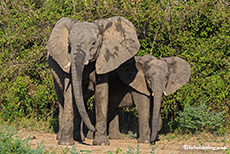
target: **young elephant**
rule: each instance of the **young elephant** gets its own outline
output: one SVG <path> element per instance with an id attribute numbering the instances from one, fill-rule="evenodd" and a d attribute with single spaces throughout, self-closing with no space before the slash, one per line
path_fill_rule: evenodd
<path id="1" fill-rule="evenodd" d="M 139 137 L 138 142 L 145 143 L 152 142 L 156 139 L 158 130 L 160 130 L 162 122 L 160 114 L 161 100 L 163 92 L 167 96 L 174 92 L 188 82 L 190 75 L 190 67 L 189 63 L 182 59 L 177 57 L 173 57 L 165 58 L 158 59 L 153 56 L 149 55 L 144 56 L 140 57 L 137 56 L 129 60 L 123 64 L 117 69 L 109 74 L 109 113 L 114 119 L 110 122 L 109 131 L 109 139 L 117 139 L 121 137 L 119 130 L 119 125 L 117 109 L 119 108 L 136 106 L 138 112 L 139 118 Z M 150 135 L 149 123 L 150 113 L 150 104 L 153 104 L 152 120 L 151 133 L 151 138 Z M 91 81 L 95 82 L 93 75 L 91 75 Z M 149 102 L 153 99 L 153 103 Z"/>

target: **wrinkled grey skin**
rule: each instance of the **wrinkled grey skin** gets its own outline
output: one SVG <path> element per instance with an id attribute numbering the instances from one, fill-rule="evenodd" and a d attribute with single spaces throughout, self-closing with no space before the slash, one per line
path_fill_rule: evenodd
<path id="1" fill-rule="evenodd" d="M 145 56 L 133 58 L 123 64 L 117 69 L 109 74 L 109 90 L 110 88 L 109 96 L 109 112 L 110 116 L 115 118 L 110 122 L 109 129 L 109 139 L 121 139 L 122 137 L 119 131 L 119 120 L 118 113 L 120 108 L 127 107 L 131 107 L 136 106 L 138 112 L 139 118 L 139 137 L 138 142 L 143 143 L 147 143 L 155 141 L 157 136 L 157 132 L 161 129 L 162 125 L 162 121 L 160 113 L 161 101 L 162 96 L 163 92 L 166 96 L 174 92 L 188 82 L 190 75 L 190 66 L 187 62 L 182 59 L 177 57 L 173 57 L 165 58 L 158 59 L 150 55 L 145 55 Z M 150 112 L 151 104 L 153 105 L 152 120 L 152 124 L 150 128 L 149 124 Z M 90 82 L 95 82 L 95 80 L 92 73 L 90 80 Z M 93 90 L 91 85 L 89 89 Z"/>
<path id="2" fill-rule="evenodd" d="M 48 54 L 48 62 L 54 79 L 55 87 L 59 104 L 59 131 L 57 135 L 58 144 L 67 145 L 74 145 L 73 136 L 73 121 L 82 117 L 84 122 L 91 131 L 96 131 L 93 144 L 98 145 L 109 145 L 106 132 L 106 120 L 108 101 L 108 73 L 116 69 L 123 63 L 135 55 L 138 51 L 140 46 L 134 26 L 126 19 L 122 17 L 115 17 L 96 21 L 93 23 L 81 22 L 68 18 L 63 18 L 59 20 L 53 29 L 47 44 Z M 86 84 L 82 82 L 83 74 L 86 79 L 92 70 L 96 70 L 95 93 L 96 112 L 102 113 L 97 117 L 96 129 L 92 124 L 86 112 L 83 95 L 83 89 Z M 74 116 L 75 110 L 75 105 L 76 105 L 80 115 Z"/>

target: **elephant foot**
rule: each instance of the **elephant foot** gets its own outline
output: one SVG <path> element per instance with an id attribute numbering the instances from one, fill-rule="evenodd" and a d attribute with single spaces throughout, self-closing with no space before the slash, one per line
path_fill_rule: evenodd
<path id="1" fill-rule="evenodd" d="M 150 143 L 150 140 L 145 138 L 140 138 L 136 141 L 138 141 L 138 143 Z"/>
<path id="2" fill-rule="evenodd" d="M 108 146 L 110 145 L 110 143 L 107 137 L 105 136 L 95 136 L 95 137 L 92 144 L 95 145 Z"/>
<path id="3" fill-rule="evenodd" d="M 61 131 L 58 131 L 57 135 L 56 136 L 56 140 L 59 140 L 61 137 Z"/>
<path id="4" fill-rule="evenodd" d="M 58 144 L 61 145 L 65 145 L 69 146 L 70 145 L 74 145 L 75 144 L 73 139 L 66 140 L 60 139 L 59 141 L 58 139 Z"/>
<path id="5" fill-rule="evenodd" d="M 150 141 L 151 143 L 156 141 L 157 139 L 157 131 L 156 130 L 152 132 L 155 132 L 151 134 Z"/>
<path id="6" fill-rule="evenodd" d="M 120 133 L 115 133 L 109 134 L 109 139 L 114 140 L 123 140 L 124 138 L 124 136 L 119 132 Z"/>
<path id="7" fill-rule="evenodd" d="M 87 139 L 93 139 L 94 137 L 94 132 L 88 131 L 87 135 Z"/>
<path id="8" fill-rule="evenodd" d="M 69 129 L 62 129 L 63 130 L 58 132 L 61 132 L 57 134 L 60 134 L 56 136 L 58 136 L 58 144 L 61 145 L 74 145 L 73 134 L 73 130 Z M 72 131 L 69 131 L 70 130 Z"/>

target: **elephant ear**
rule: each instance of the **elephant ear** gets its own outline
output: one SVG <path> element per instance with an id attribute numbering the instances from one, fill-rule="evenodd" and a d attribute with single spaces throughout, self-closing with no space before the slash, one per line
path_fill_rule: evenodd
<path id="1" fill-rule="evenodd" d="M 140 45 L 137 36 L 135 28 L 131 22 L 126 19 L 122 17 L 114 17 L 109 19 L 101 20 L 97 21 L 96 23 L 100 25 L 104 31 L 103 32 L 103 40 L 99 55 L 96 62 L 96 72 L 99 74 L 103 74 L 111 71 L 116 69 L 117 68 L 123 63 L 132 57 L 138 52 Z"/>
<path id="2" fill-rule="evenodd" d="M 180 88 L 189 81 L 190 75 L 190 64 L 184 60 L 178 57 L 171 57 L 169 58 L 162 58 L 162 60 L 166 61 L 167 65 L 168 65 L 169 75 L 168 83 L 166 87 L 165 94 L 167 97 L 170 93 L 171 94 Z"/>
<path id="3" fill-rule="evenodd" d="M 139 92 L 144 94 L 148 96 L 150 95 L 150 92 L 148 90 L 145 79 L 145 76 L 142 70 L 142 64 L 138 62 L 137 62 L 135 58 L 131 58 L 120 66 L 117 70 L 119 78 L 126 84 L 130 86 Z"/>
<path id="4" fill-rule="evenodd" d="M 61 18 L 56 24 L 52 31 L 49 39 L 47 45 L 48 54 L 54 59 L 65 72 L 69 72 L 70 66 L 70 62 L 68 56 L 68 52 L 69 48 L 68 41 L 69 32 L 72 25 L 78 21 L 76 21 L 70 18 Z"/>

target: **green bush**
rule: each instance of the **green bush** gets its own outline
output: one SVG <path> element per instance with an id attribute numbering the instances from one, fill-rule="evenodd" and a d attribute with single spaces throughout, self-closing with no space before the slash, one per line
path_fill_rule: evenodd
<path id="1" fill-rule="evenodd" d="M 176 121 L 178 122 L 178 128 L 185 132 L 208 132 L 218 134 L 222 133 L 221 132 L 222 127 L 225 121 L 225 116 L 223 115 L 227 112 L 225 111 L 224 111 L 216 113 L 211 112 L 208 106 L 204 103 L 204 102 L 197 106 L 193 106 L 187 105 L 184 109 L 184 111 L 179 111 L 178 114 L 179 116 L 176 117 Z"/>
<path id="2" fill-rule="evenodd" d="M 0 117 L 4 120 L 10 122 L 14 121 L 14 119 L 25 117 L 32 118 L 30 117 L 42 118 L 51 112 L 52 107 L 50 106 L 55 104 L 51 103 L 53 96 L 56 93 L 52 93 L 47 89 L 48 87 L 44 85 L 32 83 L 34 82 L 27 76 L 23 77 L 21 76 L 17 76 L 14 80 L 13 82 L 10 82 L 4 85 L 5 91 L 1 96 L 4 100 L 1 102 L 1 106 Z"/>
<path id="3" fill-rule="evenodd" d="M 29 143 L 29 142 L 31 139 L 29 138 L 22 140 L 17 137 L 17 134 L 13 128 L 14 127 L 0 126 L 0 153 L 3 154 L 38 154 L 42 154 L 46 151 L 44 151 L 44 146 L 41 144 L 37 146 L 38 147 L 33 149 Z"/>
<path id="4" fill-rule="evenodd" d="M 207 100 L 207 104 L 211 111 L 215 113 L 227 111 L 225 115 L 229 116 L 230 111 L 229 107 L 230 67 L 229 63 L 230 51 L 230 22 L 229 18 L 230 14 L 229 2 L 225 0 L 181 1 L 177 0 L 173 1 L 161 0 L 162 1 L 152 0 L 139 1 L 119 0 L 59 0 L 2 0 L 0 3 L 1 14 L 0 15 L 0 51 L 0 102 L 1 118 L 12 121 L 17 117 L 26 116 L 45 117 L 54 115 L 52 111 L 57 104 L 52 78 L 48 66 L 46 58 L 46 44 L 52 29 L 57 21 L 63 17 L 70 17 L 77 20 L 84 21 L 91 21 L 114 16 L 123 16 L 132 22 L 136 28 L 141 46 L 139 53 L 137 55 L 151 54 L 157 57 L 179 56 L 189 62 L 191 66 L 191 78 L 189 82 L 175 93 L 163 98 L 162 109 L 161 111 L 163 119 L 171 123 L 175 119 L 177 111 L 181 111 L 186 105 L 197 105 L 204 100 Z"/>

